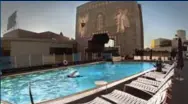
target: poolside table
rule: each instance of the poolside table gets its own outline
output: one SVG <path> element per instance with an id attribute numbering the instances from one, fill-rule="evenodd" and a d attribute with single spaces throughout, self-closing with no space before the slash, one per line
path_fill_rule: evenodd
<path id="1" fill-rule="evenodd" d="M 104 81 L 100 80 L 102 81 L 95 81 L 96 86 L 101 87 L 99 86 L 104 86 L 105 84 L 106 88 L 106 93 L 107 91 L 107 86 L 108 82 Z"/>

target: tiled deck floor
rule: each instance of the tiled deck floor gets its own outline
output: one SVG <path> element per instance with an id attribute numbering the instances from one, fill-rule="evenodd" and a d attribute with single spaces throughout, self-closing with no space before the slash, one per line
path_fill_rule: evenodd
<path id="1" fill-rule="evenodd" d="M 184 66 L 182 74 L 184 78 L 184 80 L 182 81 L 177 81 L 175 80 L 173 85 L 172 86 L 172 99 L 170 104 L 188 104 L 188 60 L 185 60 L 184 62 Z"/>

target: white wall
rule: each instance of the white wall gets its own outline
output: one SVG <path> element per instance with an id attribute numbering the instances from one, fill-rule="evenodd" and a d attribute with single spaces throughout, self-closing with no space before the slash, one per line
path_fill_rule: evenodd
<path id="1" fill-rule="evenodd" d="M 11 44 L 11 56 L 15 56 L 14 58 L 14 62 L 16 65 L 16 67 L 23 67 L 32 66 L 36 66 L 49 63 L 54 63 L 55 61 L 55 57 L 50 58 L 50 47 L 67 47 L 72 48 L 72 44 L 59 44 L 53 43 L 49 41 L 44 41 L 36 40 L 38 41 L 30 40 L 12 40 L 10 44 Z M 43 59 L 46 57 L 47 57 L 47 59 Z M 65 57 L 69 58 L 68 56 Z M 48 58 L 49 56 L 49 60 Z M 42 56 L 43 55 L 45 56 Z M 72 60 L 72 57 L 71 58 Z"/>
<path id="2" fill-rule="evenodd" d="M 105 47 L 114 47 L 115 43 L 114 45 L 114 40 L 113 39 L 109 39 L 108 43 L 105 44 Z"/>
<path id="3" fill-rule="evenodd" d="M 51 44 L 52 43 L 44 42 L 28 41 L 11 41 L 11 56 L 25 55 L 32 54 L 40 54 L 49 55 L 50 51 L 49 49 Z"/>

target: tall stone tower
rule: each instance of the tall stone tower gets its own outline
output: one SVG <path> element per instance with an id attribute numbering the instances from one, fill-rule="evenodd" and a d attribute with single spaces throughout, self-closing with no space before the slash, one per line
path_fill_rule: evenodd
<path id="1" fill-rule="evenodd" d="M 94 35 L 97 34 L 99 35 L 104 33 L 108 34 L 109 38 L 114 40 L 114 47 L 117 47 L 119 50 L 119 54 L 123 56 L 126 55 L 131 55 L 133 54 L 135 49 L 143 49 L 144 45 L 143 46 L 144 41 L 143 30 L 142 11 L 140 3 L 139 5 L 136 1 L 97 1 L 93 2 L 89 2 L 78 7 L 77 6 L 76 21 L 76 40 L 79 46 L 78 45 L 78 49 L 82 54 L 83 58 L 85 54 L 88 47 L 88 41 L 91 40 Z"/>

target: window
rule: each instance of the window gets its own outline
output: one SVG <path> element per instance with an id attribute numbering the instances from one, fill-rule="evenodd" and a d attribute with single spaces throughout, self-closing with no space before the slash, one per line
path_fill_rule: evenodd
<path id="1" fill-rule="evenodd" d="M 114 47 L 114 40 L 113 39 L 109 39 L 109 42 L 105 44 L 105 47 Z"/>
<path id="2" fill-rule="evenodd" d="M 104 18 L 102 14 L 99 14 L 97 17 L 97 30 L 101 30 L 104 26 Z"/>

